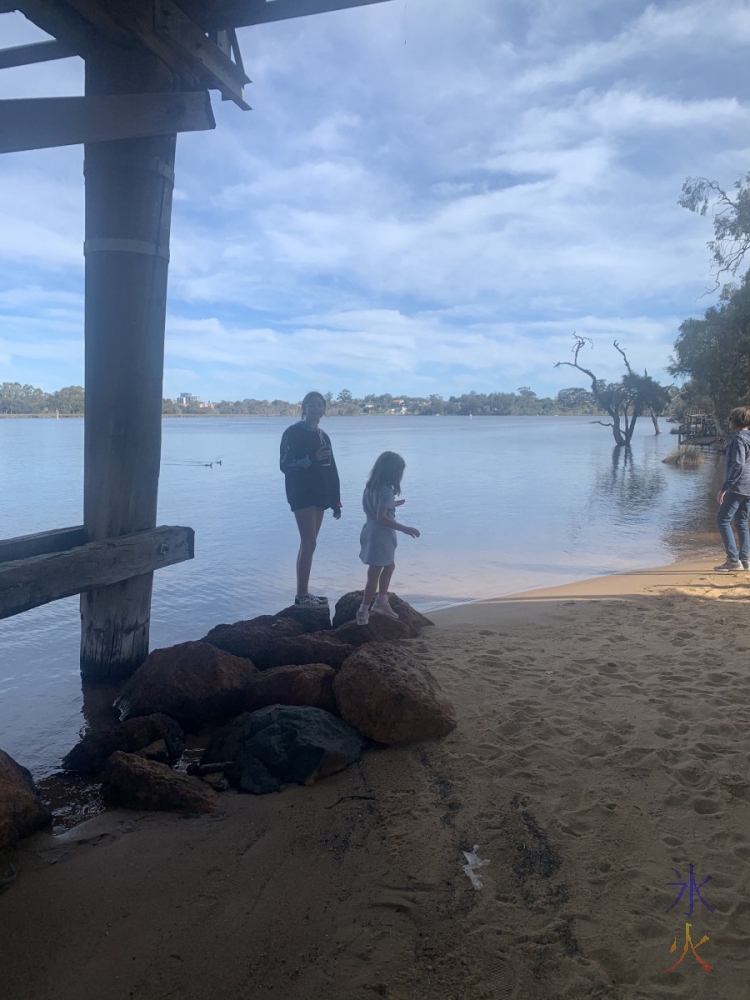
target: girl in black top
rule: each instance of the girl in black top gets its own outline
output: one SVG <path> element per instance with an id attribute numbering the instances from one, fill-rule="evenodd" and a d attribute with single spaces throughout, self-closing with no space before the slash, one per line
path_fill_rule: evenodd
<path id="1" fill-rule="evenodd" d="M 328 598 L 309 594 L 309 579 L 313 556 L 325 509 L 332 508 L 334 518 L 339 519 L 341 515 L 340 486 L 338 474 L 328 435 L 317 426 L 327 407 L 324 397 L 319 392 L 309 392 L 302 401 L 302 419 L 286 429 L 282 437 L 280 452 L 280 468 L 285 476 L 286 495 L 297 522 L 300 538 L 300 546 L 297 559 L 297 591 L 295 605 L 327 605 Z"/>

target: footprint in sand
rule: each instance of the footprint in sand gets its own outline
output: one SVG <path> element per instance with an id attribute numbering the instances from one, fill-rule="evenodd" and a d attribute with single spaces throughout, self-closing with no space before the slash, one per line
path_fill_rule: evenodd
<path id="1" fill-rule="evenodd" d="M 662 837 L 662 841 L 669 847 L 673 848 L 677 848 L 683 846 L 684 842 L 682 838 L 672 834 L 667 834 Z"/>
<path id="2" fill-rule="evenodd" d="M 715 799 L 706 797 L 706 798 L 699 797 L 693 800 L 693 807 L 695 811 L 701 815 L 714 815 L 720 813 L 722 810 L 721 804 Z"/>

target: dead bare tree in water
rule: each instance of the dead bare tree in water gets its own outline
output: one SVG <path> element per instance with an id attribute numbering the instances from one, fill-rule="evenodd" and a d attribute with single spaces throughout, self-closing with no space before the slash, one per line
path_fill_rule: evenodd
<path id="1" fill-rule="evenodd" d="M 554 367 L 566 366 L 573 367 L 587 376 L 591 382 L 591 390 L 600 408 L 610 416 L 612 422 L 592 421 L 612 429 L 617 447 L 629 447 L 638 417 L 647 412 L 652 416 L 656 434 L 660 433 L 657 418 L 669 401 L 669 391 L 644 372 L 643 376 L 633 371 L 625 351 L 616 340 L 612 344 L 622 357 L 626 371 L 618 383 L 609 383 L 597 378 L 593 372 L 579 363 L 580 352 L 587 344 L 593 348 L 593 339 L 574 334 L 573 362 L 563 361 L 555 363 Z"/>

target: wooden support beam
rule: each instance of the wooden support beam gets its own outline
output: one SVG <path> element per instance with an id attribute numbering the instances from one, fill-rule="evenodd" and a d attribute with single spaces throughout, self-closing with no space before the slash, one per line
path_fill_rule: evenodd
<path id="1" fill-rule="evenodd" d="M 78 54 L 84 56 L 96 45 L 100 38 L 96 30 L 88 20 L 62 0 L 19 0 L 15 5 L 27 18 L 52 37 L 73 47 Z M 122 43 L 127 42 L 127 36 L 124 32 L 118 39 L 111 34 L 107 40 Z"/>
<path id="2" fill-rule="evenodd" d="M 212 129 L 215 123 L 207 91 L 177 93 L 112 95 L 97 97 L 35 98 L 0 101 L 0 153 L 75 144 Z"/>
<path id="3" fill-rule="evenodd" d="M 203 70 L 207 76 L 208 85 L 219 89 L 225 98 L 233 101 L 244 110 L 251 110 L 244 100 L 244 85 L 250 82 L 242 67 L 235 64 L 227 54 L 212 40 L 207 37 L 202 28 L 189 18 L 173 0 L 154 0 L 154 33 L 149 26 L 144 29 L 134 25 L 142 42 L 163 58 L 162 48 L 165 42 L 172 52 L 179 55 L 180 60 L 192 63 L 191 72 L 201 77 Z M 180 73 L 180 65 L 174 64 L 174 69 Z"/>
<path id="4" fill-rule="evenodd" d="M 176 135 L 86 144 L 85 151 L 85 375 L 86 409 L 84 429 L 84 524 L 92 542 L 153 528 L 156 521 L 162 426 L 161 414 L 168 263 Z M 148 655 L 152 572 L 81 594 L 81 669 L 84 679 L 100 682 L 117 681 L 130 675 Z M 101 45 L 86 58 L 86 95 L 96 97 L 116 93 L 170 92 L 176 88 L 174 77 L 159 60 L 139 47 L 125 51 Z"/>
<path id="5" fill-rule="evenodd" d="M 85 544 L 63 551 L 33 556 L 0 564 L 0 619 L 10 617 L 35 607 L 97 587 L 105 587 L 192 558 L 194 554 L 194 533 L 192 528 L 163 526 L 151 530 Z"/>
<path id="6" fill-rule="evenodd" d="M 25 45 L 17 46 L 11 48 L 0 50 L 0 69 L 45 62 L 78 55 L 73 47 L 65 43 L 53 40 Z"/>
<path id="7" fill-rule="evenodd" d="M 96 46 L 114 44 L 123 49 L 143 47 L 155 55 L 188 86 L 217 89 L 245 110 L 250 110 L 243 97 L 243 85 L 250 82 L 242 70 L 205 33 L 205 29 L 190 18 L 175 0 L 51 0 L 20 0 L 22 8 L 29 18 L 59 39 L 90 53 L 92 35 Z"/>
<path id="8" fill-rule="evenodd" d="M 85 544 L 88 540 L 83 525 L 58 529 L 7 539 L 0 540 L 0 564 L 11 561 L 55 552 L 59 552 Z"/>
<path id="9" fill-rule="evenodd" d="M 198 0 L 197 5 L 203 7 L 205 11 L 200 19 L 201 25 L 210 30 L 234 28 L 298 17 L 384 2 L 386 0 L 210 0 L 204 4 Z M 191 7 L 186 9 L 192 10 L 195 5 L 195 0 L 191 0 Z M 199 17 L 196 11 L 195 18 Z"/>

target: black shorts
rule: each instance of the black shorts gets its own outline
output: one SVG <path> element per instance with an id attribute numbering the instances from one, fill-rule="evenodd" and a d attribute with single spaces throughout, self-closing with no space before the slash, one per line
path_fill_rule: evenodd
<path id="1" fill-rule="evenodd" d="M 300 482 L 298 477 L 287 476 L 286 481 L 286 493 L 292 512 L 310 507 L 320 507 L 325 509 L 332 507 L 323 490 L 320 483 L 305 481 Z"/>

